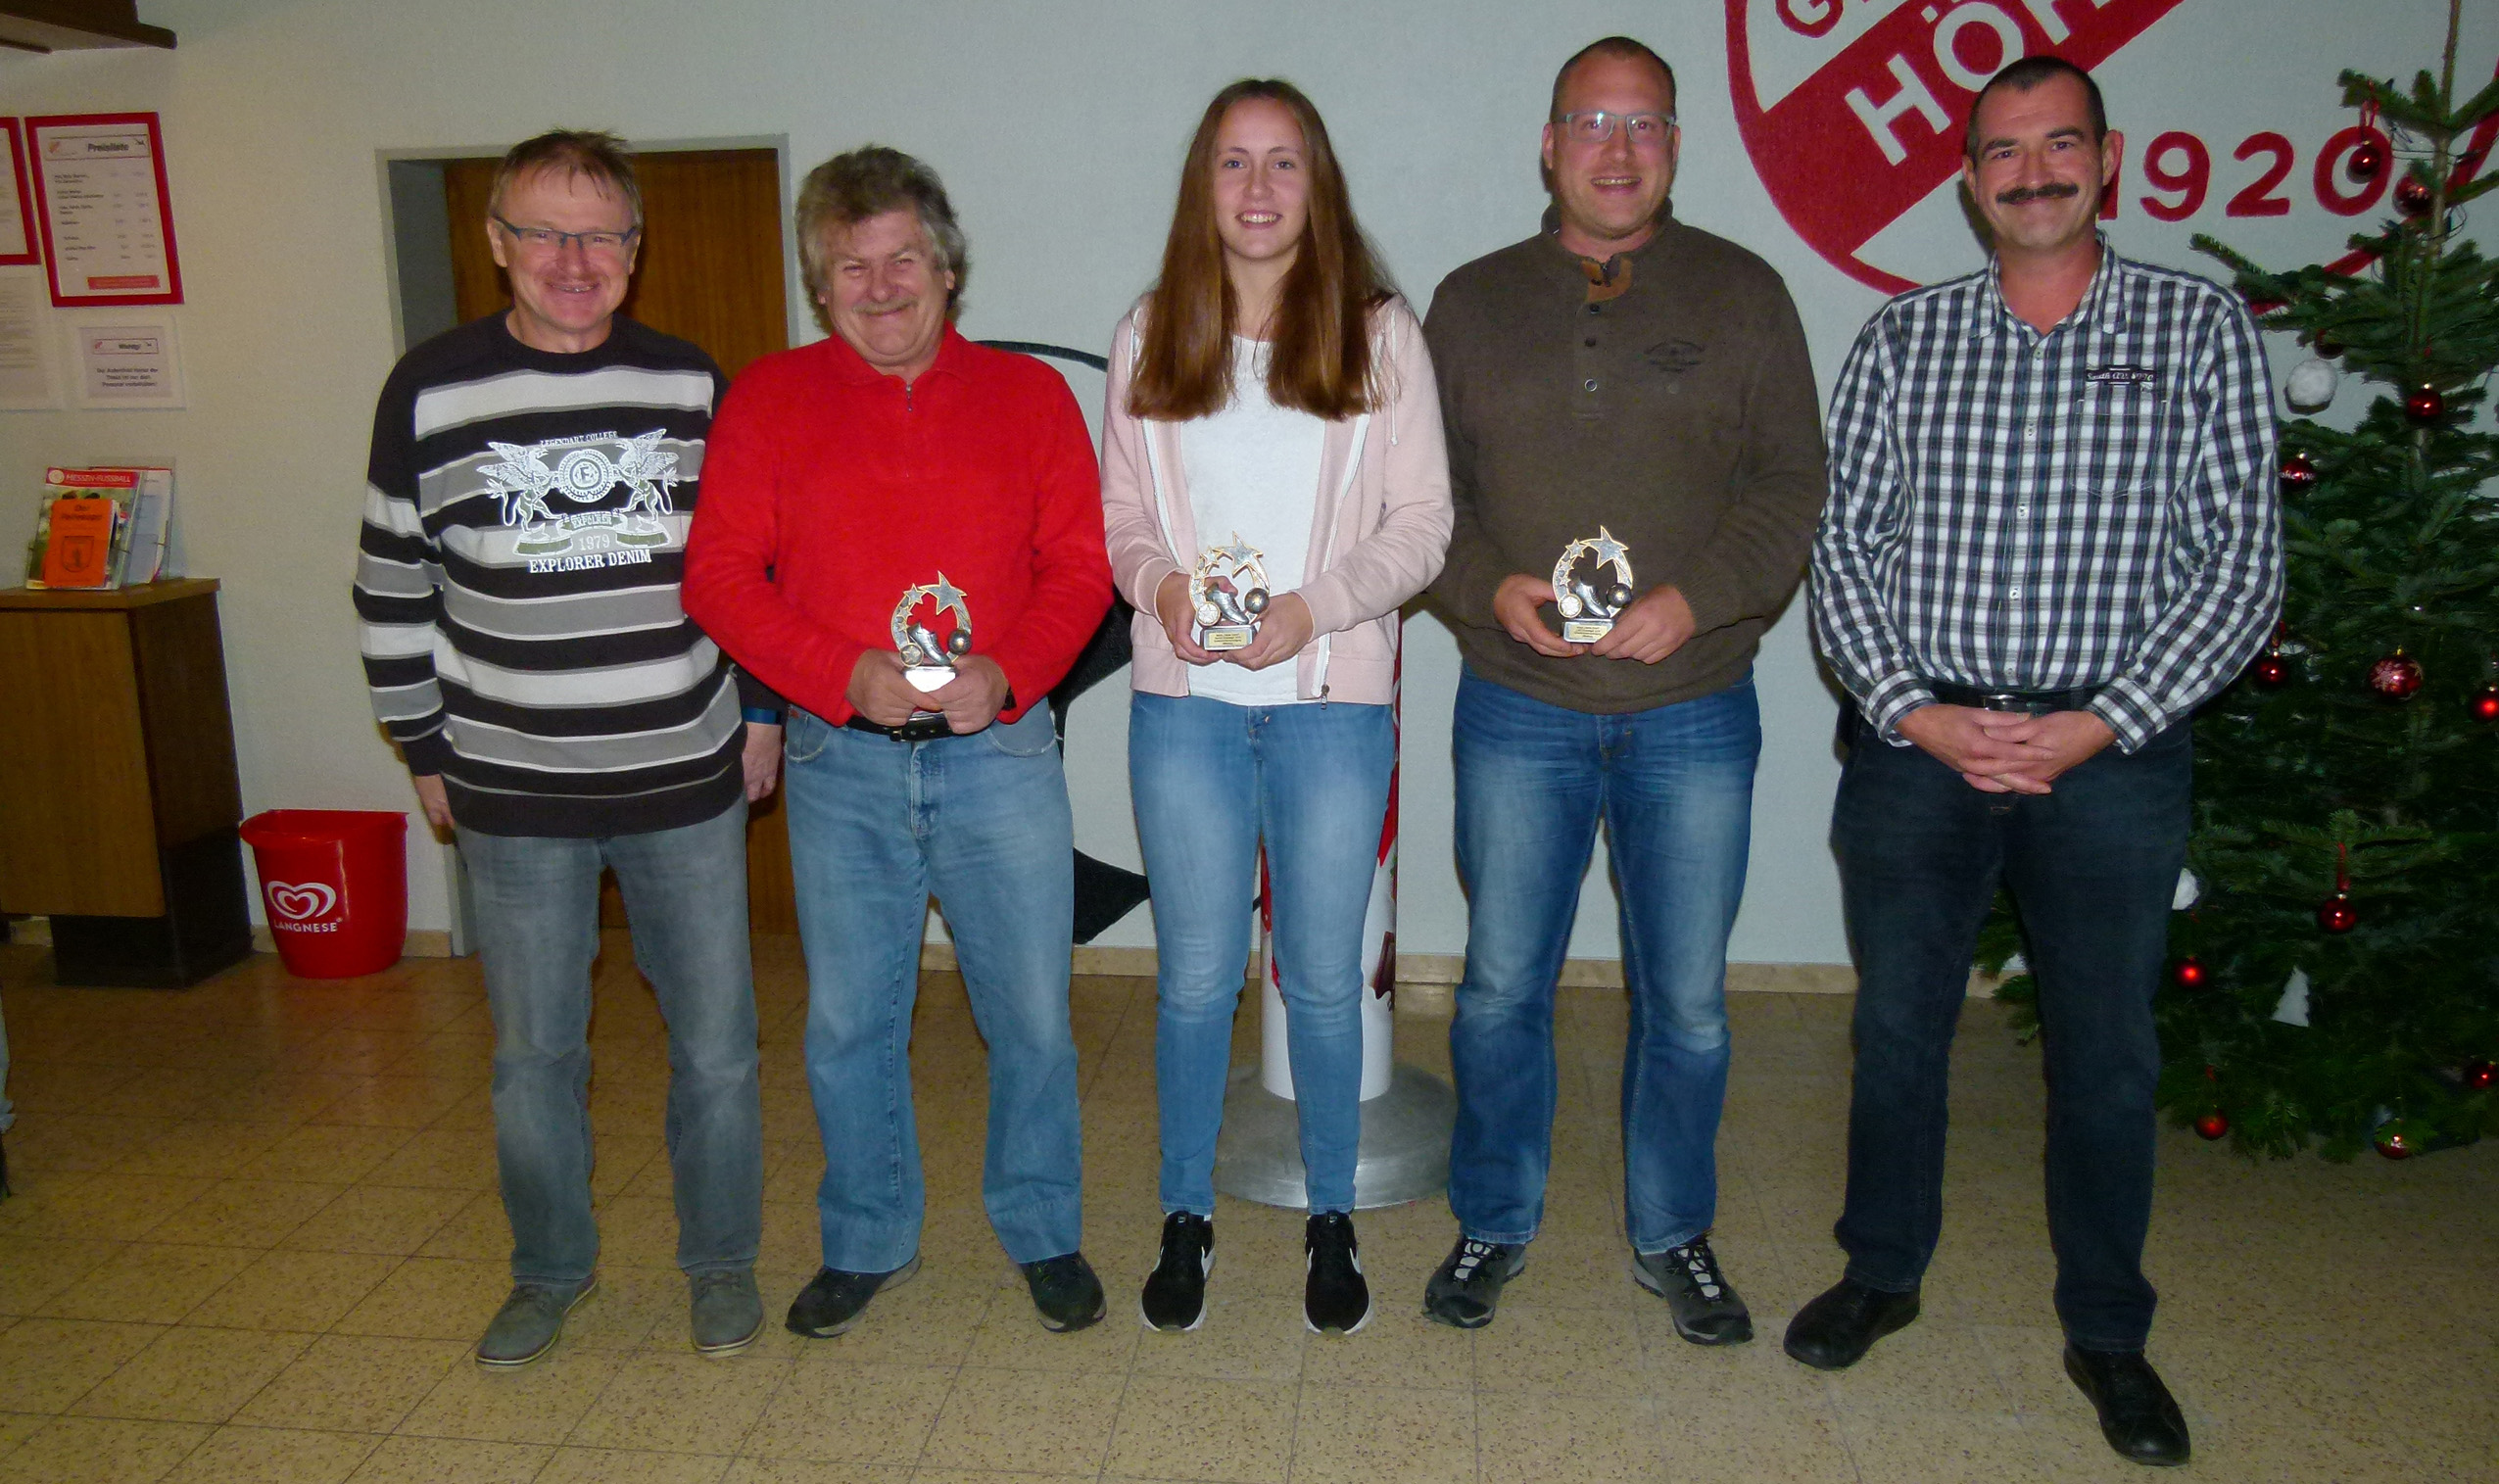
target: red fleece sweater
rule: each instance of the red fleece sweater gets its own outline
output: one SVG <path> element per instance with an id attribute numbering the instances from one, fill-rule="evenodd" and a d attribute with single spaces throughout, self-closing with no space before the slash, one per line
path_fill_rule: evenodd
<path id="1" fill-rule="evenodd" d="M 976 651 L 998 662 L 1014 690 L 1013 721 L 1059 682 L 1097 628 L 1111 598 L 1096 459 L 1081 410 L 1061 375 L 1037 359 L 971 344 L 948 326 L 934 365 L 911 386 L 877 370 L 838 337 L 754 361 L 736 381 L 713 420 L 702 471 L 702 494 L 686 551 L 684 609 L 744 667 L 796 704 L 839 726 L 853 714 L 846 689 L 862 650 L 894 648 L 889 623 L 904 590 L 943 576 L 967 596 Z"/>

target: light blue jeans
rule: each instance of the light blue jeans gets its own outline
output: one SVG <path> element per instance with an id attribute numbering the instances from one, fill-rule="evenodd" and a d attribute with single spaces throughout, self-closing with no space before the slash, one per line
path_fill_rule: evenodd
<path id="1" fill-rule="evenodd" d="M 1450 1035 L 1459 1108 L 1451 1160 L 1450 1202 L 1466 1236 L 1506 1244 L 1529 1241 L 1541 1226 L 1557 1084 L 1553 1031 L 1555 990 L 1600 820 L 1606 826 L 1617 891 L 1630 1018 L 1621 1085 L 1626 1231 L 1636 1252 L 1655 1253 L 1693 1240 L 1713 1224 L 1716 1193 L 1714 1152 L 1730 1055 L 1724 1002 L 1725 945 L 1744 888 L 1760 720 L 1752 679 L 1692 701 L 1618 716 L 1580 713 L 1537 700 L 1465 672 L 1455 709 L 1456 846 L 1471 909 L 1466 960 Z"/>
<path id="2" fill-rule="evenodd" d="M 1342 703 L 1249 707 L 1205 697 L 1131 696 L 1129 750 L 1132 795 L 1150 888 L 1158 953 L 1157 1082 L 1161 1148 L 1160 1196 L 1164 1211 L 1214 1214 L 1213 1170 L 1229 1067 L 1233 1018 L 1248 957 L 1260 840 L 1265 839 L 1274 896 L 1274 936 L 1310 1212 L 1352 1211 L 1360 1131 L 1362 938 L 1395 758 L 1394 717 L 1386 705 Z"/>
<path id="3" fill-rule="evenodd" d="M 627 911 L 636 964 L 654 990 L 669 1035 L 671 1077 L 665 1124 L 679 1223 L 678 1265 L 689 1273 L 750 1269 L 760 1241 L 762 1170 L 756 1020 L 747 923 L 745 802 L 741 800 L 712 820 L 677 829 L 598 838 L 501 837 L 458 829 L 458 847 L 472 883 L 478 939 L 497 1036 L 493 1088 L 503 1198 L 513 1230 L 515 1282 L 576 1284 L 594 1271 L 600 1244 L 592 1211 L 593 1141 L 588 1107 L 592 966 L 599 950 L 598 902 L 601 865 L 614 870 Z"/>
<path id="4" fill-rule="evenodd" d="M 851 1272 L 884 1272 L 906 1265 L 918 1252 L 926 1202 L 907 1057 L 928 902 L 934 893 L 946 916 L 977 1027 L 988 1045 L 988 1111 L 983 1196 L 993 1228 L 1012 1261 L 1032 1262 L 1078 1251 L 1082 1227 L 1077 1061 L 1068 1013 L 1074 910 L 1072 816 L 1049 710 L 1037 704 L 1018 722 L 916 743 L 832 726 L 804 710 L 792 710 L 785 739 L 785 783 L 798 917 L 811 985 L 805 1055 L 827 1166 L 819 1191 L 823 1265 Z"/>

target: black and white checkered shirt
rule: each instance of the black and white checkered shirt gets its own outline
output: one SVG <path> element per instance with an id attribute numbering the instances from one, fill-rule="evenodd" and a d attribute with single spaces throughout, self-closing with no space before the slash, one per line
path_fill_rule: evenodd
<path id="1" fill-rule="evenodd" d="M 1928 681 L 2019 692 L 2103 687 L 2090 708 L 2111 727 L 2122 751 L 2135 751 L 2235 677 L 2263 642 L 2279 611 L 2282 584 L 2275 423 L 2259 331 L 2238 299 L 2205 278 L 2121 259 L 2102 242 L 2101 266 L 2074 313 L 2044 336 L 2005 308 L 1994 268 L 1897 297 L 1870 320 L 1852 348 L 1828 413 L 1832 487 L 1811 561 L 1811 610 L 1822 652 L 1873 725 L 1898 745 L 1897 721 L 1935 698 Z"/>

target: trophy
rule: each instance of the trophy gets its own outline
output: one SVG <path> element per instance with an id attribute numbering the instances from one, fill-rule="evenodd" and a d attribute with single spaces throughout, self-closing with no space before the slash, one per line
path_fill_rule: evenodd
<path id="1" fill-rule="evenodd" d="M 934 692 L 955 679 L 954 661 L 972 650 L 972 626 L 965 593 L 952 586 L 940 571 L 935 584 L 919 584 L 906 590 L 891 613 L 890 633 L 904 662 L 906 679 L 921 692 Z M 951 615 L 950 631 L 940 641 L 932 625 Z M 929 600 L 935 604 L 925 623 L 918 615 L 918 610 Z"/>
<path id="2" fill-rule="evenodd" d="M 1610 633 L 1618 614 L 1634 598 L 1633 575 L 1625 544 L 1615 541 L 1602 524 L 1597 537 L 1573 540 L 1563 550 L 1552 572 L 1556 607 L 1563 620 L 1561 637 L 1569 644 L 1592 644 Z"/>
<path id="3" fill-rule="evenodd" d="M 1200 634 L 1200 647 L 1215 652 L 1237 650 L 1247 646 L 1255 637 L 1259 619 L 1269 607 L 1270 594 L 1261 552 L 1243 543 L 1235 531 L 1227 545 L 1205 551 L 1189 577 L 1187 594 Z"/>

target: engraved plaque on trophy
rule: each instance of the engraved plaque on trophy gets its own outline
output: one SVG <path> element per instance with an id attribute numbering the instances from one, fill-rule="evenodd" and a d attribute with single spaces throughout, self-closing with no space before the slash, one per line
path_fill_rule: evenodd
<path id="1" fill-rule="evenodd" d="M 1269 606 L 1271 597 L 1261 552 L 1245 545 L 1235 532 L 1226 546 L 1206 550 L 1189 577 L 1187 594 L 1199 632 L 1199 646 L 1214 653 L 1245 648 L 1256 636 L 1259 620 Z"/>
<path id="2" fill-rule="evenodd" d="M 973 635 L 966 594 L 952 586 L 939 571 L 934 584 L 918 584 L 906 590 L 892 611 L 889 630 L 905 666 L 905 678 L 921 692 L 934 692 L 955 679 L 955 661 L 972 650 Z"/>
<path id="3" fill-rule="evenodd" d="M 1562 638 L 1569 644 L 1592 644 L 1610 633 L 1618 615 L 1634 598 L 1634 579 L 1625 544 L 1615 541 L 1602 524 L 1597 537 L 1576 539 L 1564 548 L 1554 567 L 1551 580 L 1557 608 L 1562 619 Z"/>

